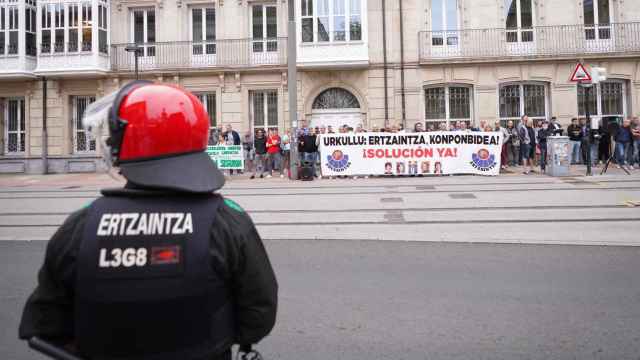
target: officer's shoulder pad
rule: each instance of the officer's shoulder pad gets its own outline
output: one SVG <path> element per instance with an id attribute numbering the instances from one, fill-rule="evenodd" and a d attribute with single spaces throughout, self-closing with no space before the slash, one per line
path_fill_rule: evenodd
<path id="1" fill-rule="evenodd" d="M 224 205 L 236 211 L 236 212 L 245 213 L 245 211 L 239 204 L 232 200 L 228 198 L 224 198 L 223 203 L 224 201 Z"/>
<path id="2" fill-rule="evenodd" d="M 93 199 L 89 201 L 90 202 L 85 203 L 85 205 L 81 208 L 78 210 L 82 210 L 90 208 L 96 200 L 97 199 Z"/>

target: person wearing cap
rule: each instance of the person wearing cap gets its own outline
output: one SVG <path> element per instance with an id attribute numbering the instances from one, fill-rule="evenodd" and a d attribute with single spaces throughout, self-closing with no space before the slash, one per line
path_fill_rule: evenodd
<path id="1" fill-rule="evenodd" d="M 231 346 L 239 343 L 244 350 L 268 335 L 275 324 L 278 285 L 266 251 L 251 219 L 238 204 L 216 193 L 225 184 L 224 176 L 205 152 L 209 129 L 208 115 L 200 101 L 190 93 L 175 86 L 136 81 L 90 105 L 85 112 L 83 124 L 100 144 L 107 164 L 116 166 L 127 181 L 123 188 L 102 190 L 102 196 L 69 216 L 48 242 L 44 263 L 39 272 L 37 286 L 26 302 L 19 329 L 20 339 L 41 338 L 89 359 L 231 359 Z"/>

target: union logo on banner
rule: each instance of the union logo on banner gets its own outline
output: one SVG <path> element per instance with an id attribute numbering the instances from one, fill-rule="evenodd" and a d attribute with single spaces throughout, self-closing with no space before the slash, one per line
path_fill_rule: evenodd
<path id="1" fill-rule="evenodd" d="M 332 154 L 327 156 L 327 166 L 332 170 L 337 172 L 341 172 L 347 169 L 351 164 L 349 161 L 349 155 L 345 154 L 340 150 L 336 150 L 332 152 Z"/>
<path id="2" fill-rule="evenodd" d="M 495 155 L 491 154 L 488 150 L 483 148 L 472 154 L 472 158 L 471 165 L 475 168 L 480 171 L 488 171 L 494 168 L 497 164 L 495 160 Z"/>

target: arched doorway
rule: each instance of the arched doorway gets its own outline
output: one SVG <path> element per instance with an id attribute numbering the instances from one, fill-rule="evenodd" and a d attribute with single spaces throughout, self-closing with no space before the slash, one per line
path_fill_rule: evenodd
<path id="1" fill-rule="evenodd" d="M 352 93 L 342 88 L 335 87 L 324 90 L 316 97 L 312 105 L 312 113 L 310 126 L 314 127 L 319 126 L 331 126 L 335 128 L 345 125 L 355 128 L 358 124 L 362 122 L 362 118 L 359 101 Z"/>

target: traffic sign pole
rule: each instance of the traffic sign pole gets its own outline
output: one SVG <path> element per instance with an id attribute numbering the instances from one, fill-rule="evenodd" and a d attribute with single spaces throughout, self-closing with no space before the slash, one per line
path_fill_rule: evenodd
<path id="1" fill-rule="evenodd" d="M 590 93 L 588 90 L 593 86 L 594 80 L 580 60 L 577 64 L 571 76 L 570 81 L 577 82 L 578 86 L 584 89 L 583 105 L 585 109 L 586 121 L 586 141 L 581 143 L 586 145 L 586 155 L 587 169 L 586 176 L 592 176 L 591 160 L 591 132 L 592 132 L 589 106 L 590 102 Z M 595 82 L 600 81 L 600 75 L 597 71 Z"/>
<path id="2" fill-rule="evenodd" d="M 593 84 L 586 85 L 581 80 L 578 84 L 584 89 L 585 95 L 583 99 L 585 111 L 586 119 L 586 127 L 587 131 L 586 136 L 586 153 L 587 169 L 586 176 L 592 176 L 592 169 L 591 165 L 592 161 L 591 156 L 591 125 L 589 103 L 590 105 L 590 93 L 589 88 L 592 88 Z"/>

